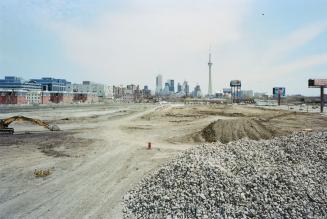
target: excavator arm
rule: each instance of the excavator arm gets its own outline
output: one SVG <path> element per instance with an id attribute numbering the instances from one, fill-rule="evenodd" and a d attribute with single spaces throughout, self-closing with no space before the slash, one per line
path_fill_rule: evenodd
<path id="1" fill-rule="evenodd" d="M 7 118 L 3 119 L 0 119 L 0 131 L 8 132 L 6 131 L 11 130 L 13 131 L 14 130 L 8 127 L 12 122 L 17 121 L 27 121 L 32 123 L 36 125 L 42 126 L 52 131 L 58 131 L 60 130 L 58 126 L 56 125 L 51 125 L 41 120 L 37 119 L 35 119 L 23 116 L 15 116 Z"/>

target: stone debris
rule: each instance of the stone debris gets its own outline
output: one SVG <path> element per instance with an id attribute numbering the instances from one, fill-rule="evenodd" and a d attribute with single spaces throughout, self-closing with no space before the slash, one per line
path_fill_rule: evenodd
<path id="1" fill-rule="evenodd" d="M 219 143 L 205 144 L 195 147 L 183 152 L 173 159 L 142 180 L 136 187 L 124 196 L 124 218 L 131 218 L 327 218 L 327 130 L 311 132 L 300 132 L 287 136 L 257 141 L 244 139 L 226 144 Z"/>

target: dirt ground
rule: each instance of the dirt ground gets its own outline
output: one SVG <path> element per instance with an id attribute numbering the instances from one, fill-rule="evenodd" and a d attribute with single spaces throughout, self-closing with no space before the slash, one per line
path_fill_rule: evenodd
<path id="1" fill-rule="evenodd" d="M 295 130 L 327 128 L 327 117 L 319 114 L 299 113 L 242 106 L 220 105 L 185 105 L 113 104 L 79 108 L 73 107 L 32 110 L 18 113 L 25 116 L 42 119 L 59 126 L 62 131 L 54 132 L 26 123 L 16 123 L 12 125 L 16 131 L 15 135 L 11 136 L 0 135 L 0 218 L 122 218 L 121 203 L 123 195 L 146 174 L 179 152 L 202 142 L 207 141 L 217 141 L 228 142 L 244 137 L 248 137 L 254 139 L 267 138 L 289 133 Z M 50 170 L 50 175 L 46 177 L 35 177 L 34 170 Z M 17 115 L 16 110 L 15 113 L 2 113 L 0 118 Z M 154 146 L 151 150 L 147 150 L 148 141 Z"/>

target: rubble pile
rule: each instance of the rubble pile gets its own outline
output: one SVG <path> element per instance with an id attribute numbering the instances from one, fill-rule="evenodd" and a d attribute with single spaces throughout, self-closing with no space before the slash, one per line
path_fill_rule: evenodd
<path id="1" fill-rule="evenodd" d="M 327 218 L 327 131 L 316 131 L 314 132 L 300 132 L 287 136 L 257 141 L 244 139 L 226 144 L 219 143 L 205 144 L 185 151 L 141 181 L 136 187 L 124 196 L 124 218 L 245 218 L 249 217 L 260 218 Z"/>

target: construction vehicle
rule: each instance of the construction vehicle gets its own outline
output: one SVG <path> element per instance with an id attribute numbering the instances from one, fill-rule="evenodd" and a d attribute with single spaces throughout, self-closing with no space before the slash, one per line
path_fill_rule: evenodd
<path id="1" fill-rule="evenodd" d="M 42 126 L 52 131 L 58 131 L 61 129 L 56 125 L 51 125 L 41 120 L 37 119 L 35 119 L 23 116 L 15 116 L 7 118 L 4 119 L 0 119 L 0 133 L 14 134 L 14 130 L 15 129 L 7 127 L 13 122 L 16 121 L 27 121 L 32 123 L 36 125 Z"/>

